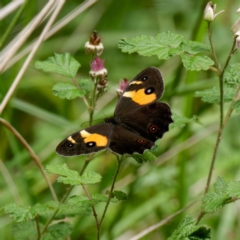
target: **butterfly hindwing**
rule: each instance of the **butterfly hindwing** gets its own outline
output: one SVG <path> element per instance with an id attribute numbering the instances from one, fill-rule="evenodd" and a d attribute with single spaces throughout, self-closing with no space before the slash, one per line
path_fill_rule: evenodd
<path id="1" fill-rule="evenodd" d="M 165 103 L 161 102 L 157 102 L 152 104 L 148 105 L 136 110 L 137 111 L 130 112 L 121 117 L 122 122 L 121 122 L 120 126 L 127 128 L 131 131 L 132 131 L 140 135 L 145 138 L 150 140 L 154 142 L 163 136 L 163 134 L 169 130 L 169 124 L 173 122 L 171 115 L 170 107 Z"/>
<path id="2" fill-rule="evenodd" d="M 74 133 L 62 141 L 57 147 L 56 152 L 61 155 L 68 156 L 87 154 L 105 149 L 109 144 L 109 136 L 112 130 L 112 124 L 104 123 L 100 124 L 98 124 L 79 131 Z"/>
<path id="3" fill-rule="evenodd" d="M 154 142 L 136 134 L 120 126 L 114 126 L 113 129 L 112 135 L 110 136 L 110 140 L 109 149 L 114 152 L 121 155 L 124 154 L 129 154 L 138 153 L 142 154 L 146 149 L 150 149 L 154 146 Z"/>

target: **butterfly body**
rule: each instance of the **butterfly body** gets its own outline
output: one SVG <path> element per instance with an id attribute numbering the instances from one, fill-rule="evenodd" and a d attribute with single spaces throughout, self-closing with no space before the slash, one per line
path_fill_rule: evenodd
<path id="1" fill-rule="evenodd" d="M 146 149 L 150 149 L 155 145 L 155 141 L 163 136 L 164 133 L 168 131 L 169 124 L 173 122 L 170 107 L 165 103 L 156 101 L 163 95 L 164 87 L 162 77 L 160 71 L 154 67 L 149 67 L 140 73 L 131 81 L 122 94 L 117 104 L 113 117 L 106 118 L 104 123 L 98 124 L 79 131 L 69 136 L 58 145 L 56 150 L 58 154 L 68 156 L 86 154 L 99 151 L 107 148 L 118 154 L 133 154 L 134 152 L 142 154 Z"/>

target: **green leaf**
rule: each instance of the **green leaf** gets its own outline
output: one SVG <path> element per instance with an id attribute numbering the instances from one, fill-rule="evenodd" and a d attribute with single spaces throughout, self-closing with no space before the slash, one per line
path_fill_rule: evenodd
<path id="1" fill-rule="evenodd" d="M 121 191 L 114 190 L 116 191 L 113 191 L 112 195 L 120 201 L 126 201 L 127 199 L 127 194 Z"/>
<path id="2" fill-rule="evenodd" d="M 214 62 L 209 57 L 205 56 L 191 55 L 187 54 L 183 54 L 182 56 L 181 54 L 183 64 L 187 70 L 193 71 L 208 70 L 210 66 L 214 64 Z"/>
<path id="3" fill-rule="evenodd" d="M 174 114 L 172 118 L 173 118 L 174 122 L 171 124 L 171 128 L 176 128 L 174 127 L 182 128 L 186 126 L 186 124 L 193 123 L 193 122 L 198 123 L 199 123 L 199 120 L 197 116 L 195 115 L 191 118 L 181 117 L 177 115 Z"/>
<path id="4" fill-rule="evenodd" d="M 11 203 L 2 208 L 6 215 L 7 214 L 17 222 L 24 222 L 34 218 L 35 216 L 35 215 L 32 211 L 31 207 L 29 207 L 19 206 L 14 203 Z"/>
<path id="5" fill-rule="evenodd" d="M 228 183 L 227 188 L 227 194 L 233 198 L 240 198 L 240 183 L 239 181 L 236 181 Z"/>
<path id="6" fill-rule="evenodd" d="M 103 202 L 107 202 L 108 200 L 108 196 L 104 195 L 106 194 L 95 193 L 93 194 L 92 195 L 92 199 L 93 199 L 95 203 Z M 111 198 L 110 201 L 110 202 L 115 203 L 119 203 L 119 200 L 115 198 Z"/>
<path id="7" fill-rule="evenodd" d="M 81 79 L 76 81 L 78 82 L 78 83 L 81 89 L 81 90 L 90 91 L 91 89 L 91 80 L 89 79 Z"/>
<path id="8" fill-rule="evenodd" d="M 211 238 L 211 229 L 209 227 L 205 226 L 202 226 L 188 236 L 189 240 L 210 240 Z"/>
<path id="9" fill-rule="evenodd" d="M 124 52 L 131 53 L 136 52 L 143 56 L 149 56 L 156 55 L 160 59 L 167 59 L 171 57 L 175 54 L 172 50 L 173 49 L 178 47 L 181 43 L 184 38 L 183 36 L 169 32 L 164 32 L 159 34 L 155 37 L 151 36 L 143 35 L 135 37 L 129 40 L 125 39 L 120 40 L 119 44 L 118 45 L 120 49 Z M 178 50 L 177 53 L 179 52 Z"/>
<path id="10" fill-rule="evenodd" d="M 81 177 L 81 179 L 82 183 L 87 185 L 91 184 L 95 184 L 101 181 L 102 178 L 100 174 L 90 171 L 91 172 L 85 172 Z"/>
<path id="11" fill-rule="evenodd" d="M 215 192 L 218 194 L 222 194 L 222 195 L 226 194 L 227 190 L 227 184 L 223 178 L 222 177 L 218 177 L 216 183 L 214 185 Z"/>
<path id="12" fill-rule="evenodd" d="M 58 179 L 59 182 L 63 182 L 65 184 L 75 185 L 86 184 L 93 184 L 97 183 L 101 181 L 101 175 L 97 173 L 93 172 L 85 172 L 81 177 L 78 172 L 74 170 L 70 170 L 67 166 L 66 164 L 56 164 L 54 165 L 47 165 L 46 167 L 46 171 L 52 173 L 61 175 Z"/>
<path id="13" fill-rule="evenodd" d="M 217 194 L 216 192 L 210 192 L 205 195 L 203 199 L 203 208 L 206 213 L 211 213 L 216 211 L 222 208 L 223 206 L 229 198 L 228 196 L 224 195 Z"/>
<path id="14" fill-rule="evenodd" d="M 70 170 L 67 166 L 66 164 L 56 164 L 54 165 L 48 165 L 46 166 L 46 170 L 47 172 L 61 175 L 58 179 L 59 182 L 63 182 L 65 184 L 75 185 L 79 185 L 82 184 L 82 180 L 78 172 L 74 170 Z"/>
<path id="15" fill-rule="evenodd" d="M 70 223 L 66 222 L 62 222 L 60 223 L 54 224 L 48 227 L 47 231 L 44 235 L 42 239 L 43 240 L 51 240 L 62 239 L 66 239 L 65 237 L 71 234 L 73 228 L 72 227 Z"/>
<path id="16" fill-rule="evenodd" d="M 236 100 L 238 101 L 234 102 L 233 108 L 236 112 L 240 112 L 240 100 Z"/>
<path id="17" fill-rule="evenodd" d="M 152 150 L 145 150 L 143 154 L 134 153 L 130 156 L 133 158 L 139 163 L 143 163 L 149 161 L 154 161 L 158 158 L 150 151 Z"/>
<path id="18" fill-rule="evenodd" d="M 195 92 L 194 96 L 197 97 L 201 97 L 201 98 L 203 102 L 214 103 L 219 103 L 220 101 L 220 89 L 216 87 L 213 87 L 213 88 L 202 91 L 199 91 Z M 224 102 L 228 102 L 232 100 L 233 99 L 235 94 L 235 90 L 232 88 L 225 86 L 224 91 Z"/>
<path id="19" fill-rule="evenodd" d="M 85 91 L 76 87 L 76 86 L 66 83 L 58 83 L 54 85 L 52 91 L 54 95 L 60 97 L 61 99 L 65 99 L 65 98 L 69 100 L 79 97 L 83 97 L 85 93 Z"/>
<path id="20" fill-rule="evenodd" d="M 76 74 L 80 66 L 80 65 L 70 54 L 70 53 L 59 54 L 55 53 L 54 56 L 48 58 L 47 60 L 43 61 L 38 61 L 35 63 L 35 67 L 39 69 L 41 69 L 46 72 L 53 72 L 69 77 L 73 78 Z"/>
<path id="21" fill-rule="evenodd" d="M 193 217 L 186 216 L 182 222 L 176 230 L 175 230 L 170 238 L 167 239 L 170 240 L 181 240 L 185 239 L 192 240 L 201 240 L 205 239 L 206 240 L 211 238 L 210 234 L 211 232 L 210 228 L 206 227 L 207 226 L 195 225 L 197 221 L 192 218 Z"/>
<path id="22" fill-rule="evenodd" d="M 236 64 L 231 64 L 226 70 L 224 73 L 224 81 L 228 84 L 233 84 L 240 83 L 240 63 L 234 63 Z"/>
<path id="23" fill-rule="evenodd" d="M 19 240 L 33 239 L 37 239 L 38 235 L 37 236 L 36 223 L 35 221 L 28 221 L 26 222 L 14 224 L 12 229 L 12 233 L 14 237 L 14 239 Z"/>
<path id="24" fill-rule="evenodd" d="M 181 47 L 182 51 L 183 51 L 189 54 L 198 54 L 198 53 L 210 51 L 210 47 L 207 45 L 199 42 L 187 40 L 184 40 L 181 45 Z"/>
<path id="25" fill-rule="evenodd" d="M 206 194 L 203 199 L 203 207 L 204 211 L 210 213 L 210 212 L 214 212 L 222 208 L 226 201 L 230 199 L 230 198 L 227 193 L 227 185 L 223 178 L 219 177 L 218 177 L 216 182 L 214 185 L 214 191 Z"/>

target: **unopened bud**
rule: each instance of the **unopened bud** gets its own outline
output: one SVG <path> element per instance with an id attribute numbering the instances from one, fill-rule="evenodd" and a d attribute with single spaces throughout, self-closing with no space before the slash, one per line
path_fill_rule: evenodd
<path id="1" fill-rule="evenodd" d="M 103 51 L 104 47 L 102 43 L 101 44 L 101 39 L 100 35 L 98 35 L 97 31 L 94 31 L 90 36 L 89 40 L 90 41 L 86 42 L 85 47 L 86 54 L 96 53 L 98 57 L 99 56 L 99 54 L 100 56 Z"/>
<path id="2" fill-rule="evenodd" d="M 212 22 L 216 17 L 218 15 L 223 12 L 225 11 L 223 10 L 217 13 L 215 13 L 216 9 L 216 4 L 212 4 L 211 0 L 210 2 L 208 2 L 205 8 L 204 13 L 204 17 L 203 15 L 204 20 L 209 21 L 207 22 Z"/>

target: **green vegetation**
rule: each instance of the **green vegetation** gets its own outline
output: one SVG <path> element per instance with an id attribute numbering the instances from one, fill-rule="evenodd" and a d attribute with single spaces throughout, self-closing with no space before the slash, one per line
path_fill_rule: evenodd
<path id="1" fill-rule="evenodd" d="M 50 3 L 27 1 L 2 19 L 0 38 L 1 53 L 0 64 L 0 135 L 1 139 L 0 154 L 1 213 L 0 218 L 1 239 L 34 239 L 38 240 L 65 239 L 135 239 L 178 239 L 201 240 L 205 239 L 238 240 L 240 235 L 239 223 L 240 185 L 240 142 L 240 66 L 239 62 L 240 24 L 233 24 L 238 19 L 236 3 L 221 0 L 217 2 L 217 12 L 222 9 L 226 11 L 217 16 L 213 14 L 214 21 L 210 21 L 212 14 L 202 17 L 208 1 L 173 0 L 129 1 L 91 0 L 79 5 L 79 1 L 72 0 L 62 5 L 60 1 L 49 15 Z M 160 101 L 168 103 L 172 110 L 174 123 L 170 124 L 170 130 L 157 142 L 155 147 L 140 154 L 118 156 L 106 150 L 92 154 L 70 157 L 63 157 L 56 154 L 55 149 L 59 142 L 72 133 L 97 123 L 112 115 L 118 99 L 116 91 L 119 87 L 119 80 L 125 78 L 131 80 L 137 73 L 150 66 L 154 66 L 160 69 L 164 79 L 165 91 Z M 100 35 L 104 49 L 86 50 L 85 44 L 95 29 Z M 23 34 L 27 38 L 21 43 L 19 34 L 45 6 L 47 11 L 41 14 L 44 20 Z M 38 42 L 44 32 L 48 33 L 51 27 L 50 36 L 44 35 L 46 39 Z M 63 17 L 67 21 L 55 32 Z M 102 69 L 92 71 L 99 63 Z M 95 32 L 92 36 L 99 43 Z M 3 8 L 9 1 L 3 0 Z M 55 12 L 57 17 L 51 24 Z M 214 7 L 209 5 L 211 14 Z"/>

